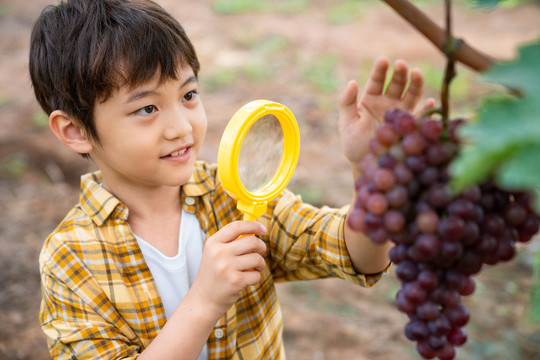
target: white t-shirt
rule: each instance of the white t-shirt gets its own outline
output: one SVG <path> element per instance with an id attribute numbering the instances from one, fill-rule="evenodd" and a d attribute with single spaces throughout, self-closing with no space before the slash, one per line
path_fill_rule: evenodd
<path id="1" fill-rule="evenodd" d="M 145 260 L 152 274 L 162 301 L 167 319 L 169 319 L 176 308 L 187 293 L 193 283 L 201 261 L 204 241 L 205 236 L 195 215 L 186 211 L 182 210 L 182 219 L 179 234 L 179 240 L 178 253 L 172 257 L 167 256 L 139 236 L 135 235 L 137 241 L 142 251 Z M 198 360 L 208 360 L 206 344 Z"/>

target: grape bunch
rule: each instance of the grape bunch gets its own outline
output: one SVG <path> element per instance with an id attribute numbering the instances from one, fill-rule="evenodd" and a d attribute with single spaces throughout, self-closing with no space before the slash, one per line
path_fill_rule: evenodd
<path id="1" fill-rule="evenodd" d="M 463 328 L 469 320 L 469 311 L 461 302 L 461 297 L 471 295 L 475 289 L 474 275 L 480 272 L 484 264 L 493 265 L 501 261 L 508 261 L 515 255 L 517 242 L 528 242 L 539 230 L 540 218 L 531 209 L 531 196 L 526 192 L 510 192 L 501 189 L 491 180 L 469 188 L 458 194 L 453 193 L 449 185 L 449 165 L 458 152 L 460 145 L 456 130 L 466 121 L 462 119 L 450 120 L 446 129 L 441 121 L 429 117 L 420 120 L 404 110 L 392 109 L 385 114 L 384 122 L 378 127 L 370 145 L 370 153 L 364 157 L 359 165 L 363 175 L 356 182 L 357 197 L 354 208 L 349 215 L 348 224 L 352 229 L 364 232 L 374 243 L 394 242 L 389 254 L 392 263 L 397 264 L 396 273 L 401 282 L 401 287 L 396 296 L 396 304 L 399 310 L 408 315 L 409 321 L 405 328 L 405 336 L 416 343 L 417 352 L 424 358 L 446 360 L 455 358 L 455 347 L 465 344 L 467 336 Z"/>

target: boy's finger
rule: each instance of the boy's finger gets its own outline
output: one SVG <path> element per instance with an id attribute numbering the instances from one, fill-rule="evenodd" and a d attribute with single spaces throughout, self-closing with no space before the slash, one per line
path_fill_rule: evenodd
<path id="1" fill-rule="evenodd" d="M 235 266 L 238 271 L 249 271 L 256 270 L 260 272 L 266 267 L 266 263 L 263 257 L 259 254 L 255 253 L 247 254 L 237 258 L 235 262 Z"/>
<path id="2" fill-rule="evenodd" d="M 233 247 L 233 254 L 237 256 L 250 253 L 257 253 L 263 256 L 266 251 L 266 244 L 260 239 L 255 236 L 245 236 L 237 239 L 229 245 Z"/>
<path id="3" fill-rule="evenodd" d="M 266 228 L 261 224 L 255 221 L 236 221 L 226 225 L 221 229 L 214 235 L 220 242 L 229 242 L 235 240 L 239 237 L 243 235 L 264 235 L 266 232 Z"/>
<path id="4" fill-rule="evenodd" d="M 381 57 L 375 63 L 370 73 L 365 89 L 366 94 L 374 95 L 378 95 L 382 94 L 385 85 L 387 70 L 388 72 L 389 64 L 388 59 Z"/>
<path id="5" fill-rule="evenodd" d="M 426 99 L 420 108 L 416 111 L 415 111 L 413 115 L 417 118 L 419 118 L 423 116 L 423 115 L 426 111 L 434 109 L 436 106 L 436 99 L 434 98 L 429 98 L 427 99 Z"/>
<path id="6" fill-rule="evenodd" d="M 401 60 L 397 60 L 394 67 L 394 71 L 390 81 L 385 94 L 390 97 L 396 99 L 401 99 L 403 93 L 407 84 L 408 78 L 407 79 L 408 72 L 408 68 L 405 62 Z"/>
<path id="7" fill-rule="evenodd" d="M 423 92 L 423 87 L 424 83 L 423 81 L 423 77 L 419 69 L 412 69 L 410 76 L 411 80 L 408 88 L 405 93 L 403 97 L 403 102 L 404 108 L 408 110 L 412 110 L 416 107 L 420 100 L 422 96 Z"/>
<path id="8" fill-rule="evenodd" d="M 339 106 L 340 118 L 345 120 L 354 118 L 356 115 L 356 109 L 357 105 L 356 105 L 358 93 L 358 85 L 355 80 L 350 80 L 345 89 L 341 95 L 339 99 Z"/>

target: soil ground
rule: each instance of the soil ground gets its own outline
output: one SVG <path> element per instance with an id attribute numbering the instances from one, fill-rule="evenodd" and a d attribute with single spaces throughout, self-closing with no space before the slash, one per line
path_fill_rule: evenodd
<path id="1" fill-rule="evenodd" d="M 403 58 L 413 66 L 422 68 L 426 76 L 426 96 L 437 96 L 445 58 L 426 40 L 387 7 L 379 2 L 326 0 L 262 1 L 160 0 L 161 4 L 180 20 L 193 40 L 202 62 L 201 89 L 209 119 L 206 147 L 200 157 L 215 162 L 221 134 L 228 120 L 241 105 L 258 98 L 270 99 L 287 105 L 298 118 L 302 139 L 300 161 L 290 187 L 313 204 L 339 206 L 348 203 L 351 195 L 351 177 L 340 150 L 336 124 L 338 94 L 351 77 L 363 84 L 373 60 L 382 55 L 392 60 Z M 35 102 L 27 73 L 28 44 L 32 23 L 48 0 L 0 0 L 0 332 L 0 359 L 48 359 L 45 340 L 39 328 L 38 315 L 40 292 L 37 259 L 43 240 L 76 201 L 79 175 L 93 168 L 92 164 L 72 153 L 59 144 L 47 128 L 46 118 Z M 393 272 L 373 289 L 360 288 L 340 280 L 326 280 L 281 284 L 278 289 L 284 314 L 286 347 L 289 358 L 297 360 L 350 359 L 362 360 L 418 359 L 413 346 L 402 334 L 406 319 L 395 308 L 393 298 L 399 286 Z M 457 359 L 540 359 L 539 338 L 525 320 L 531 288 L 532 255 L 540 250 L 537 239 L 521 249 L 513 262 L 486 269 L 477 277 L 477 293 L 465 300 L 473 316 L 467 327 L 469 341 L 458 353 Z M 515 56 L 518 45 L 536 38 L 539 32 L 540 6 L 533 4 L 487 12 L 473 9 L 459 2 L 454 14 L 455 34 L 495 58 L 509 59 Z M 471 114 L 482 96 L 496 89 L 481 82 L 475 74 L 461 67 L 452 94 L 454 114 Z M 443 18 L 442 2 L 416 1 L 438 23 Z"/>

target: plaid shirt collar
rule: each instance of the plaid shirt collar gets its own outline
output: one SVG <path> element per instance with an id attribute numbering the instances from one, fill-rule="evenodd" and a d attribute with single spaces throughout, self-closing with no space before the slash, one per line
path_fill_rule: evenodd
<path id="1" fill-rule="evenodd" d="M 101 226 L 110 216 L 120 220 L 127 221 L 129 212 L 126 206 L 122 204 L 120 200 L 101 186 L 102 178 L 101 170 L 81 176 L 81 191 L 79 199 L 80 205 L 82 209 L 92 220 L 97 226 Z M 216 185 L 212 177 L 205 171 L 203 167 L 196 163 L 192 176 L 182 187 L 183 194 L 187 197 L 199 197 L 215 190 Z"/>

